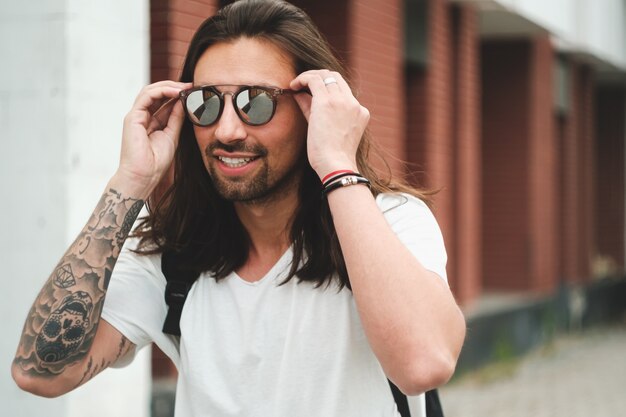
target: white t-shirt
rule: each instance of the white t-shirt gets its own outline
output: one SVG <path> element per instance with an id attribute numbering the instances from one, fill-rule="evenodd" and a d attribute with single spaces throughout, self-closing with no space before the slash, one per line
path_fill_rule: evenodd
<path id="1" fill-rule="evenodd" d="M 217 283 L 208 273 L 202 274 L 193 285 L 186 300 L 180 322 L 182 335 L 179 340 L 161 332 L 167 309 L 164 299 L 165 279 L 161 271 L 159 255 L 141 257 L 127 250 L 138 243 L 132 238 L 127 243 L 115 267 L 106 298 L 102 317 L 141 349 L 153 341 L 170 357 L 179 370 L 176 398 L 176 417 L 294 417 L 399 417 L 386 377 L 366 339 L 351 292 L 347 287 L 340 291 L 336 285 L 316 287 L 293 277 L 286 285 L 278 286 L 288 272 L 293 255 L 290 248 L 263 278 L 253 283 L 243 280 L 234 272 Z M 377 203 L 394 232 L 424 266 L 446 280 L 446 254 L 440 230 L 433 215 L 424 203 L 412 196 L 384 194 L 377 197 Z M 424 416 L 423 396 L 409 398 L 413 417 Z"/>

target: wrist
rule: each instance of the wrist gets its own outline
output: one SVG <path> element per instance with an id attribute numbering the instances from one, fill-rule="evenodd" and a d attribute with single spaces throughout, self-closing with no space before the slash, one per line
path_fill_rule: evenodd
<path id="1" fill-rule="evenodd" d="M 358 173 L 357 165 L 356 162 L 347 159 L 345 160 L 339 160 L 326 163 L 320 165 L 314 168 L 319 177 L 321 181 L 326 180 L 338 173 L 342 173 L 351 172 Z"/>
<path id="2" fill-rule="evenodd" d="M 107 187 L 115 189 L 127 198 L 139 199 L 144 201 L 149 197 L 156 185 L 157 184 L 149 179 L 140 177 L 130 174 L 118 169 L 118 170 L 109 181 Z"/>

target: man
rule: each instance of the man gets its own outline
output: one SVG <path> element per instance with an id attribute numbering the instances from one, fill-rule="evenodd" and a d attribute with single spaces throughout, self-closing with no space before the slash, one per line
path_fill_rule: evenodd
<path id="1" fill-rule="evenodd" d="M 179 368 L 176 416 L 397 416 L 397 410 L 386 377 L 408 395 L 418 395 L 450 379 L 464 338 L 464 320 L 446 284 L 445 251 L 438 227 L 419 192 L 399 183 L 380 180 L 368 164 L 368 112 L 354 97 L 340 65 L 309 18 L 300 10 L 284 1 L 244 0 L 223 9 L 199 28 L 189 47 L 180 82 L 164 81 L 144 87 L 125 119 L 120 162 L 89 222 L 58 264 L 29 313 L 11 372 L 21 388 L 43 396 L 58 396 L 79 386 L 107 367 L 132 356 L 133 351 L 154 341 Z M 163 252 L 176 253 L 183 269 L 200 273 L 188 295 L 180 322 L 181 338 L 161 332 L 167 308 L 163 297 L 166 281 L 160 267 Z M 134 238 L 125 241 L 142 206 L 150 196 L 151 215 L 140 223 Z M 170 187 L 168 171 L 173 161 L 175 173 Z"/>

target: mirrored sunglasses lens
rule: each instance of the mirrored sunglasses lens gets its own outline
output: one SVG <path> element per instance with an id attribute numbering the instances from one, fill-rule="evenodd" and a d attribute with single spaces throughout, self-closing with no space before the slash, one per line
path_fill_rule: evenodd
<path id="1" fill-rule="evenodd" d="M 216 121 L 220 112 L 220 97 L 215 92 L 208 89 L 201 90 L 195 90 L 189 94 L 186 100 L 186 109 L 189 116 L 193 122 L 203 126 L 208 126 Z"/>
<path id="2" fill-rule="evenodd" d="M 241 91 L 237 96 L 236 103 L 242 118 L 249 124 L 254 125 L 258 125 L 266 123 L 271 119 L 274 111 L 274 102 L 270 94 L 266 90 L 255 88 L 251 88 Z"/>

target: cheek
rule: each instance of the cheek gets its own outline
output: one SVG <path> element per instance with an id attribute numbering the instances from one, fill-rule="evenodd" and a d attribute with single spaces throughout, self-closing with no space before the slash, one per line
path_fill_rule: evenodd
<path id="1" fill-rule="evenodd" d="M 299 155 L 306 148 L 306 137 L 308 129 L 308 125 L 300 109 L 294 101 L 277 120 L 279 126 L 286 126 L 282 129 L 276 131 L 277 137 L 282 137 L 282 147 L 285 152 Z"/>
<path id="2" fill-rule="evenodd" d="M 289 140 L 291 147 L 298 155 L 306 151 L 306 143 L 307 145 L 306 136 L 307 136 L 308 126 L 303 116 L 300 121 L 300 118 L 296 119 L 294 125 L 291 130 L 291 134 Z"/>

